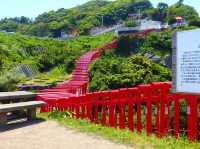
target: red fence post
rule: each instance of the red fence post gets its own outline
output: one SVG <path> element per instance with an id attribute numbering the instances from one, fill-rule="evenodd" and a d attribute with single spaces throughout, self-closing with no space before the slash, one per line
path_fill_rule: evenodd
<path id="1" fill-rule="evenodd" d="M 94 107 L 94 121 L 97 125 L 99 122 L 99 117 L 98 112 L 99 108 L 98 110 L 99 104 L 99 94 L 97 93 L 93 93 Z"/>
<path id="2" fill-rule="evenodd" d="M 106 126 L 106 120 L 107 122 L 106 117 L 107 103 L 107 98 L 109 97 L 107 92 L 99 92 L 101 93 L 102 101 L 101 100 L 102 106 L 102 125 L 105 126 Z"/>
<path id="3" fill-rule="evenodd" d="M 119 90 L 119 128 L 121 129 L 125 129 L 125 106 L 127 98 L 126 95 L 127 97 L 127 89 L 122 89 L 124 90 Z"/>
<path id="4" fill-rule="evenodd" d="M 86 100 L 86 96 L 84 96 L 83 95 L 82 99 L 81 103 L 82 101 L 81 106 L 81 118 L 84 119 L 85 118 L 86 106 L 86 102 L 85 104 Z"/>
<path id="5" fill-rule="evenodd" d="M 192 140 L 196 140 L 198 136 L 198 97 L 196 96 L 191 95 L 188 97 L 188 101 L 187 114 L 188 114 L 187 118 L 188 128 L 187 127 L 188 131 L 188 139 Z"/>
<path id="6" fill-rule="evenodd" d="M 166 121 L 165 122 L 166 124 L 164 134 L 165 132 L 165 135 L 169 134 L 170 128 L 171 127 L 170 124 L 170 116 L 171 112 L 170 107 L 171 106 L 170 102 L 170 98 L 166 99 L 168 100 L 166 104 L 167 107 L 165 107 Z"/>
<path id="7" fill-rule="evenodd" d="M 141 101 L 146 103 L 146 113 L 145 111 L 146 117 L 146 130 L 148 135 L 152 133 L 152 90 L 151 85 L 140 85 L 138 86 L 140 97 L 143 100 Z"/>
<path id="8" fill-rule="evenodd" d="M 80 102 L 81 97 L 82 96 L 78 97 L 77 97 L 73 100 L 77 100 L 75 101 L 76 103 L 75 102 L 76 109 L 76 118 L 79 119 L 80 117 L 80 104 L 81 100 Z"/>
<path id="9" fill-rule="evenodd" d="M 117 90 L 115 90 L 111 92 L 110 93 L 109 108 L 109 126 L 111 127 L 115 127 L 116 125 L 116 121 L 115 117 L 116 111 L 116 100 L 118 96 L 119 92 L 118 94 L 119 91 Z"/>
<path id="10" fill-rule="evenodd" d="M 128 127 L 130 131 L 134 131 L 134 125 L 133 127 L 134 120 L 133 116 L 134 116 L 133 106 L 133 102 L 129 102 L 128 105 Z"/>
<path id="11" fill-rule="evenodd" d="M 129 94 L 128 103 L 128 127 L 130 131 L 134 131 L 134 111 L 133 107 L 134 109 L 134 104 L 138 96 L 138 88 L 131 88 L 133 89 L 128 89 Z"/>
<path id="12" fill-rule="evenodd" d="M 141 117 L 141 100 L 139 97 L 136 102 L 137 106 L 137 122 L 136 127 L 137 125 L 137 130 L 140 134 L 142 132 L 142 128 Z"/>
<path id="13" fill-rule="evenodd" d="M 151 84 L 152 90 L 152 98 L 155 105 L 155 111 L 156 115 L 154 116 L 156 116 L 155 127 L 156 132 L 159 137 L 160 135 L 160 127 L 159 129 L 160 125 L 160 102 L 163 97 L 162 88 L 162 84 L 160 83 L 155 82 L 157 83 L 153 83 Z"/>
<path id="14" fill-rule="evenodd" d="M 154 101 L 156 108 L 156 122 L 155 127 L 157 131 L 157 135 L 160 137 L 161 137 L 165 134 L 168 134 L 170 127 L 170 108 L 171 94 L 170 96 L 171 83 L 165 82 L 156 82 L 151 84 L 152 88 L 153 101 Z"/>
<path id="15" fill-rule="evenodd" d="M 174 137 L 177 138 L 179 137 L 180 129 L 180 105 L 179 100 L 180 96 L 178 94 L 174 94 L 173 96 L 174 100 Z"/>
<path id="16" fill-rule="evenodd" d="M 92 114 L 92 103 L 91 99 L 92 101 L 91 97 L 92 95 L 91 94 L 87 94 L 86 96 L 86 100 L 87 112 L 87 117 L 90 121 L 91 123 L 93 121 Z"/>
<path id="17" fill-rule="evenodd" d="M 166 120 L 165 122 L 166 126 L 165 124 L 165 129 L 164 131 L 165 135 L 169 134 L 170 128 L 170 118 L 171 110 L 170 106 L 171 108 L 171 104 L 172 94 L 171 96 L 170 91 L 172 87 L 172 86 L 171 82 L 167 82 L 165 83 L 164 84 L 164 88 L 163 93 L 166 106 L 165 109 L 165 116 L 166 114 L 165 120 Z"/>

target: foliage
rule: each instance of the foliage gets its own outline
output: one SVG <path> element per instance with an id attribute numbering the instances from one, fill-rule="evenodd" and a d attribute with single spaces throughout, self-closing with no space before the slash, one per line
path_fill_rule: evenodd
<path id="1" fill-rule="evenodd" d="M 0 71 L 4 73 L 4 70 L 10 70 L 14 67 L 17 67 L 24 64 L 31 66 L 33 66 L 42 73 L 50 71 L 52 73 L 46 74 L 51 78 L 58 78 L 59 73 L 63 72 L 67 73 L 71 73 L 75 66 L 75 62 L 81 55 L 90 50 L 101 46 L 106 43 L 111 41 L 113 38 L 113 34 L 104 34 L 103 36 L 93 37 L 83 36 L 66 41 L 63 41 L 51 39 L 41 39 L 33 37 L 19 35 L 17 34 L 12 34 L 0 33 Z M 2 86 L 6 91 L 9 88 L 13 88 L 12 85 L 16 84 L 20 81 L 20 78 L 15 78 L 15 75 L 12 76 L 12 71 L 9 76 L 4 75 L 0 77 Z M 8 86 L 5 85 L 6 81 Z"/>
<path id="2" fill-rule="evenodd" d="M 20 80 L 24 78 L 24 76 L 23 76 L 15 71 L 16 70 L 12 70 L 8 71 L 9 70 L 3 70 L 5 71 L 1 71 L 0 74 L 0 92 L 3 92 L 16 90 L 16 84 L 20 82 Z"/>
<path id="3" fill-rule="evenodd" d="M 166 32 L 154 32 L 149 34 L 144 41 L 141 47 L 140 48 L 140 52 L 145 53 L 149 53 L 156 54 L 163 57 L 167 54 L 173 53 L 172 52 L 172 36 L 173 32 L 169 31 L 164 31 Z"/>
<path id="4" fill-rule="evenodd" d="M 71 77 L 71 75 L 67 74 L 66 71 L 65 65 L 59 65 L 59 66 L 54 68 L 48 72 L 44 73 L 40 73 L 35 76 L 34 78 L 29 78 L 23 79 L 17 84 L 22 85 L 31 85 L 44 87 L 51 86 L 55 86 L 59 83 L 63 82 L 63 80 L 69 80 Z"/>
<path id="5" fill-rule="evenodd" d="M 178 31 L 180 31 L 191 30 L 199 28 L 196 26 L 178 26 L 176 27 L 171 30 L 173 35 L 175 33 Z"/>
<path id="6" fill-rule="evenodd" d="M 136 35 L 132 35 L 120 36 L 119 39 L 117 48 L 111 51 L 104 54 L 102 58 L 96 61 L 91 65 L 89 70 L 90 74 L 90 81 L 89 85 L 90 91 L 95 91 L 121 88 L 132 87 L 138 84 L 144 83 L 148 83 L 158 81 L 171 81 L 171 70 L 167 68 L 162 66 L 164 63 L 166 56 L 171 55 L 172 51 L 172 36 L 176 31 L 191 29 L 195 28 L 190 26 L 188 27 L 180 27 L 170 30 L 162 32 L 153 32 L 146 36 Z M 155 63 L 141 55 L 146 55 L 147 53 L 161 57 L 161 63 Z"/>
<path id="7" fill-rule="evenodd" d="M 73 114 L 70 112 L 66 111 L 64 112 L 54 111 L 48 114 L 48 118 L 53 119 L 57 119 L 62 118 L 60 119 L 65 118 L 72 118 Z"/>
<path id="8" fill-rule="evenodd" d="M 146 58 L 140 55 L 141 54 L 134 55 L 128 58 L 122 58 L 111 55 L 113 54 L 107 53 L 109 54 L 106 54 L 100 59 L 95 62 L 91 65 L 89 70 L 90 74 L 90 82 L 89 87 L 90 91 L 95 91 L 111 89 L 117 89 L 122 88 L 133 87 L 139 84 L 144 83 L 149 83 L 153 81 L 163 81 L 170 80 L 171 78 L 171 72 L 170 70 L 152 62 Z"/>
<path id="9" fill-rule="evenodd" d="M 102 0 L 92 0 L 84 4 L 70 9 L 61 8 L 56 11 L 51 11 L 41 14 L 34 20 L 25 17 L 11 18 L 7 18 L 0 20 L 0 31 L 15 32 L 19 32 L 23 34 L 44 37 L 48 36 L 58 38 L 56 37 L 61 37 L 61 33 L 65 32 L 66 33 L 76 35 L 87 35 L 93 27 L 98 27 L 102 25 L 102 18 L 103 20 L 103 25 L 108 26 L 113 25 L 124 22 L 125 26 L 134 26 L 137 24 L 130 21 L 125 21 L 129 18 L 129 14 L 137 14 L 139 9 L 140 9 L 142 19 L 147 17 L 156 21 L 169 22 L 169 24 L 173 24 L 175 21 L 175 16 L 181 16 L 189 22 L 195 22 L 199 20 L 198 12 L 191 6 L 185 5 L 181 1 L 169 7 L 166 3 L 160 2 L 156 8 L 154 8 L 149 0 L 118 0 L 114 1 Z M 195 23 L 191 23 L 194 25 Z"/>
<path id="10" fill-rule="evenodd" d="M 167 21 L 168 9 L 168 4 L 164 3 L 160 2 L 162 3 L 158 3 L 157 8 L 153 8 L 145 11 L 146 15 L 153 20 L 158 21 L 165 22 Z"/>
<path id="11" fill-rule="evenodd" d="M 125 36 L 120 36 L 118 40 L 118 44 L 116 50 L 115 48 L 115 53 L 119 56 L 127 56 L 138 52 L 144 40 L 144 37 L 135 35 L 131 36 L 123 35 Z"/>
<path id="12" fill-rule="evenodd" d="M 19 32 L 24 34 L 38 36 L 43 37 L 47 36 L 56 37 L 60 37 L 63 31 L 70 34 L 88 34 L 90 29 L 94 27 L 100 26 L 102 21 L 102 16 L 104 19 L 104 26 L 114 25 L 118 23 L 122 20 L 126 20 L 129 13 L 136 13 L 139 7 L 142 7 L 141 12 L 147 9 L 152 8 L 152 5 L 149 0 L 118 0 L 113 2 L 105 0 L 92 0 L 80 6 L 75 7 L 70 9 L 66 9 L 62 8 L 55 11 L 46 12 L 40 15 L 33 21 L 28 21 L 28 23 L 24 23 L 17 21 L 13 19 L 9 19 L 0 21 L 0 30 L 10 31 L 15 32 Z"/>
<path id="13" fill-rule="evenodd" d="M 195 26 L 200 28 L 200 18 L 198 19 L 194 19 L 190 21 L 189 25 L 191 26 Z"/>
<path id="14" fill-rule="evenodd" d="M 178 4 L 173 5 L 169 7 L 168 12 L 168 21 L 170 24 L 175 23 L 176 20 L 175 19 L 176 16 L 180 16 L 184 18 L 185 20 L 189 22 L 195 20 L 199 18 L 199 16 L 196 10 L 192 7 L 187 5 L 181 4 L 178 3 Z"/>
<path id="15" fill-rule="evenodd" d="M 134 27 L 138 26 L 138 23 L 136 21 L 130 20 L 128 20 L 124 22 L 125 27 Z"/>
<path id="16" fill-rule="evenodd" d="M 28 65 L 34 64 L 38 67 L 40 71 L 48 71 L 53 68 L 60 65 L 66 65 L 66 72 L 70 72 L 74 69 L 75 61 L 81 55 L 91 49 L 96 48 L 112 40 L 113 36 L 109 34 L 97 37 L 89 37 L 85 36 L 66 41 L 62 41 L 50 39 L 40 39 L 32 37 L 17 35 L 11 35 L 3 33 L 0 33 L 0 43 L 1 43 L 0 47 L 1 57 L 2 57 L 0 65 L 2 67 L 7 67 L 8 69 L 14 65 L 23 64 L 30 64 Z"/>

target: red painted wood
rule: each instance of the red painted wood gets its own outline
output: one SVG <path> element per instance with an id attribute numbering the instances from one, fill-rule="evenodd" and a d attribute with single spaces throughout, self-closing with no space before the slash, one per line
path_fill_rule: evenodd
<path id="1" fill-rule="evenodd" d="M 179 137 L 180 129 L 180 109 L 179 96 L 180 95 L 176 94 L 174 96 L 174 137 L 177 138 Z"/>
<path id="2" fill-rule="evenodd" d="M 192 95 L 188 97 L 188 112 L 187 110 L 188 117 L 187 115 L 188 119 L 187 117 L 188 129 L 187 127 L 188 131 L 188 138 L 191 140 L 196 140 L 198 137 L 198 97 L 196 96 L 192 96 Z"/>
<path id="3" fill-rule="evenodd" d="M 102 102 L 101 106 L 102 104 L 102 125 L 105 126 L 106 126 L 107 121 L 106 117 L 107 105 L 107 101 L 106 103 L 107 97 L 107 93 L 105 94 L 101 94 L 102 98 L 101 104 Z"/>
<path id="4" fill-rule="evenodd" d="M 142 112 L 141 107 L 141 102 L 139 101 L 137 101 L 137 122 L 136 127 L 137 125 L 137 130 L 140 134 L 142 132 L 142 128 L 141 117 L 141 110 Z"/>

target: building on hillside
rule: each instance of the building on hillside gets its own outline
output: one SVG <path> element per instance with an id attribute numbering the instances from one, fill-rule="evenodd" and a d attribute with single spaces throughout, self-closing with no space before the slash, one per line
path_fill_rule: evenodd
<path id="1" fill-rule="evenodd" d="M 90 30 L 90 34 L 91 36 L 95 36 L 110 32 L 112 32 L 124 26 L 121 24 L 117 24 L 115 25 L 109 26 L 99 27 L 95 27 Z"/>
<path id="2" fill-rule="evenodd" d="M 162 27 L 162 22 L 158 21 L 155 21 L 144 19 L 140 21 L 140 30 L 155 29 L 161 29 Z"/>
<path id="3" fill-rule="evenodd" d="M 161 30 L 169 28 L 169 25 L 167 24 L 162 24 L 162 22 L 158 21 L 146 20 L 148 19 L 142 19 L 144 20 L 140 20 L 140 26 L 134 27 L 121 27 L 121 28 L 116 30 L 115 32 L 117 36 L 128 34 L 140 33 L 144 33 L 144 34 L 149 32 L 156 31 L 161 31 Z"/>
<path id="4" fill-rule="evenodd" d="M 182 17 L 181 16 L 177 16 L 174 18 L 176 21 L 177 22 L 173 24 L 172 27 L 183 26 L 184 26 L 188 25 L 187 21 Z"/>
<path id="5" fill-rule="evenodd" d="M 130 34 L 138 33 L 140 29 L 138 28 L 140 27 L 122 27 L 120 28 L 115 31 L 116 36 L 117 35 L 118 36 Z"/>
<path id="6" fill-rule="evenodd" d="M 74 37 L 74 35 L 70 34 L 65 33 L 67 32 L 61 31 L 61 35 L 60 39 L 70 39 Z"/>

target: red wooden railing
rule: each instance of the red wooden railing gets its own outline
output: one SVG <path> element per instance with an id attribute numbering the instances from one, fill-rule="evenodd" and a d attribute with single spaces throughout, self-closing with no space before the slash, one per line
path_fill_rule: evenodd
<path id="1" fill-rule="evenodd" d="M 76 97 L 72 97 L 67 100 L 60 98 L 56 103 L 52 103 L 47 106 L 42 108 L 42 112 L 52 111 L 53 110 L 66 111 L 70 111 L 74 113 L 74 117 L 78 119 L 89 119 L 93 123 L 102 124 L 103 126 L 116 127 L 123 129 L 127 128 L 131 131 L 136 131 L 141 133 L 144 128 L 148 136 L 149 135 L 154 133 L 158 136 L 161 137 L 173 134 L 176 138 L 183 133 L 186 133 L 189 139 L 193 140 L 197 139 L 199 134 L 198 121 L 198 97 L 194 95 L 176 94 L 170 93 L 171 87 L 171 83 L 167 82 L 160 83 L 155 83 L 144 85 L 140 85 L 134 88 L 123 89 L 119 90 L 90 93 Z M 183 128 L 180 127 L 181 121 L 181 117 L 180 104 L 183 100 L 187 102 L 187 115 L 183 118 L 187 119 L 187 125 Z"/>

